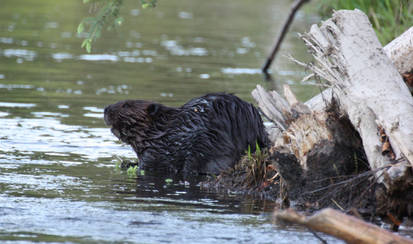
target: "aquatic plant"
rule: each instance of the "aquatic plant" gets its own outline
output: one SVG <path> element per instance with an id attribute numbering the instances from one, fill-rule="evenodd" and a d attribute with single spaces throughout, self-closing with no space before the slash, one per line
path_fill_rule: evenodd
<path id="1" fill-rule="evenodd" d="M 270 155 L 268 148 L 261 149 L 257 144 L 255 152 L 253 152 L 250 146 L 246 152 L 246 153 L 234 167 L 222 172 L 219 176 L 209 178 L 205 181 L 201 183 L 201 187 L 205 189 L 215 189 L 215 190 L 233 194 L 251 194 L 263 198 L 275 200 L 279 193 L 281 179 L 275 167 L 271 162 Z"/>
<path id="2" fill-rule="evenodd" d="M 138 166 L 137 165 L 133 167 L 131 166 L 128 168 L 127 173 L 128 177 L 134 178 L 137 177 Z"/>
<path id="3" fill-rule="evenodd" d="M 267 174 L 267 163 L 269 155 L 266 149 L 262 151 L 256 142 L 256 149 L 254 153 L 251 152 L 251 147 L 249 146 L 245 156 L 241 160 L 239 164 L 236 168 L 245 170 L 246 173 L 245 184 L 249 186 L 257 186 L 261 182 L 265 181 Z"/>

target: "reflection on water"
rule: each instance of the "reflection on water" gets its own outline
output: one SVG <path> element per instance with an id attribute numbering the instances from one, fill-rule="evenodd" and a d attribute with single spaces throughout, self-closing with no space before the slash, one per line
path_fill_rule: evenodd
<path id="1" fill-rule="evenodd" d="M 222 73 L 227 74 L 253 74 L 251 75 L 257 74 L 261 74 L 261 70 L 256 68 L 257 69 L 249 68 L 223 68 L 221 69 Z"/>
<path id="2" fill-rule="evenodd" d="M 119 143 L 102 122 L 103 107 L 121 99 L 142 99 L 159 101 L 171 106 L 182 104 L 191 98 L 209 92 L 223 91 L 232 92 L 251 102 L 250 92 L 262 79 L 259 69 L 276 33 L 290 2 L 265 0 L 258 3 L 247 1 L 162 1 L 155 10 L 140 10 L 134 1 L 126 1 L 122 14 L 125 18 L 125 25 L 113 32 L 103 34 L 89 55 L 79 48 L 83 37 L 75 34 L 77 23 L 89 13 L 82 1 L 22 0 L 2 0 L 0 14 L 0 240 L 88 243 L 123 242 L 154 243 L 209 243 L 214 242 L 251 243 L 287 243 L 302 241 L 317 243 L 317 239 L 303 230 L 272 226 L 270 219 L 272 203 L 226 194 L 216 194 L 200 191 L 196 179 L 188 185 L 175 176 L 153 175 L 150 171 L 134 179 L 116 168 L 117 156 L 135 160 L 135 155 L 130 148 Z M 285 82 L 291 80 L 295 90 L 304 99 L 317 92 L 317 88 L 296 82 L 303 76 L 301 69 L 280 58 L 275 65 L 274 74 Z M 282 50 L 299 57 L 305 57 L 304 47 L 294 38 L 295 26 Z M 296 26 L 303 26 L 306 20 L 302 14 Z"/>

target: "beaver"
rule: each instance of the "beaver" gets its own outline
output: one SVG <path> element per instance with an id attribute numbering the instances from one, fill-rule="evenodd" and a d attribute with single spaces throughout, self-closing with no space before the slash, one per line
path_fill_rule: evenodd
<path id="1" fill-rule="evenodd" d="M 262 148 L 269 146 L 269 139 L 258 110 L 251 104 L 242 100 L 235 95 L 224 93 L 211 93 L 191 100 L 179 108 L 165 106 L 158 103 L 140 100 L 126 100 L 107 106 L 104 111 L 104 120 L 107 126 L 111 126 L 111 132 L 123 142 L 131 145 L 137 156 L 140 167 L 172 170 L 176 172 L 182 172 L 184 176 L 194 174 L 218 174 L 222 171 L 233 166 L 250 147 L 251 152 L 255 151 L 257 145 Z"/>

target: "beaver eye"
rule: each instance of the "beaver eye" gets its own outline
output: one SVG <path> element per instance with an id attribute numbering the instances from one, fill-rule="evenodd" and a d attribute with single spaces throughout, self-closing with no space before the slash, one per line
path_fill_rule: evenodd
<path id="1" fill-rule="evenodd" d="M 123 105 L 122 103 L 122 108 L 129 108 L 132 106 L 128 103 L 124 103 Z"/>
<path id="2" fill-rule="evenodd" d="M 158 112 L 160 108 L 161 107 L 157 104 L 150 104 L 147 108 L 147 110 L 148 114 L 152 116 L 156 116 L 156 115 Z"/>

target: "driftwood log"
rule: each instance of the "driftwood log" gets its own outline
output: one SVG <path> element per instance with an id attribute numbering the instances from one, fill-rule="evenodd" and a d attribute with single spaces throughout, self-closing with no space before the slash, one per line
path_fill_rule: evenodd
<path id="1" fill-rule="evenodd" d="M 397 230 L 404 217 L 413 218 L 413 99 L 404 81 L 413 83 L 413 27 L 382 49 L 382 48 L 365 14 L 358 10 L 342 10 L 334 13 L 332 18 L 324 22 L 320 26 L 314 25 L 309 32 L 301 36 L 316 61 L 312 64 L 305 64 L 294 61 L 305 66 L 317 76 L 323 78 L 329 88 L 314 98 L 303 104 L 295 96 L 288 85 L 284 85 L 284 97 L 275 91 L 267 91 L 259 85 L 251 93 L 265 117 L 274 124 L 267 128 L 272 144 L 271 148 L 253 156 L 244 157 L 235 168 L 201 184 L 201 188 L 245 193 L 276 200 L 277 206 L 281 208 L 289 207 L 293 203 L 295 208 L 313 211 L 328 207 L 332 207 L 345 211 L 353 210 L 359 216 L 374 219 L 377 215 L 391 221 L 393 230 Z M 401 238 L 395 238 L 386 232 L 328 210 L 312 218 L 299 217 L 301 222 L 311 228 L 311 223 L 315 223 L 320 227 L 313 228 L 334 235 L 338 230 L 343 236 L 337 236 L 352 243 L 388 243 L 391 239 L 396 243 L 410 243 Z M 361 240 L 354 236 L 360 235 Z"/>
<path id="2" fill-rule="evenodd" d="M 272 159 L 277 170 L 286 183 L 290 197 L 303 196 L 302 192 L 319 193 L 318 199 L 328 200 L 321 207 L 331 204 L 342 209 L 354 208 L 355 197 L 359 198 L 359 209 L 368 205 L 360 203 L 360 198 L 375 197 L 374 208 L 379 214 L 400 218 L 413 215 L 413 98 L 401 75 L 413 71 L 413 28 L 411 28 L 384 48 L 382 48 L 365 14 L 358 10 L 342 10 L 334 13 L 332 18 L 324 22 L 319 26 L 315 25 L 302 37 L 315 59 L 314 65 L 303 64 L 316 75 L 324 79 L 330 88 L 304 104 L 299 102 L 287 87 L 284 92 L 286 99 L 274 91 L 268 93 L 259 85 L 252 93 L 260 108 L 275 125 L 269 130 L 273 144 L 271 151 Z M 350 199 L 337 196 L 347 194 L 346 188 L 353 189 Z M 356 175 L 357 183 L 350 183 L 351 179 L 342 177 Z M 297 176 L 291 175 L 292 171 L 301 176 L 297 184 Z"/>
<path id="3" fill-rule="evenodd" d="M 397 70 L 401 74 L 406 76 L 413 71 L 413 26 L 406 31 L 398 37 L 385 46 L 383 50 L 390 59 Z M 309 100 L 304 103 L 314 111 L 320 111 L 324 110 L 326 102 L 324 102 L 332 97 L 332 88 L 328 88 L 321 93 Z M 407 82 L 406 83 L 412 90 L 413 86 L 413 83 Z M 307 64 L 298 63 L 302 65 L 307 66 Z"/>
<path id="4" fill-rule="evenodd" d="M 413 27 L 411 27 L 397 38 L 392 41 L 383 48 L 383 49 L 386 54 L 392 61 L 395 66 L 399 72 L 399 73 L 403 74 L 412 71 L 413 67 Z"/>
<path id="5" fill-rule="evenodd" d="M 384 183 L 389 192 L 400 190 L 400 182 L 406 182 L 411 176 L 411 166 L 413 166 L 413 99 L 400 74 L 383 50 L 365 14 L 358 10 L 350 11 L 343 10 L 335 13 L 332 18 L 323 23 L 320 27 L 314 25 L 309 32 L 303 38 L 315 57 L 317 64 L 309 68 L 318 75 L 327 80 L 331 85 L 336 97 L 340 102 L 343 112 L 348 116 L 354 127 L 362 138 L 363 148 L 366 155 L 371 169 L 375 170 L 393 164 L 397 164 L 377 173 L 380 182 Z M 380 128 L 388 139 L 392 152 L 386 155 L 382 150 L 382 139 L 380 133 Z M 399 50 L 393 53 L 404 53 Z M 400 68 L 406 71 L 406 66 Z"/>
<path id="6" fill-rule="evenodd" d="M 345 241 L 351 244 L 398 244 L 413 244 L 413 240 L 403 237 L 385 230 L 379 227 L 352 216 L 350 216 L 330 208 L 320 211 L 309 217 L 300 214 L 290 209 L 275 212 L 274 215 L 275 221 L 280 221 L 298 224 L 305 226 L 315 231 L 319 231 L 336 237 Z"/>
<path id="7" fill-rule="evenodd" d="M 383 128 L 390 141 L 397 160 L 405 161 L 413 166 L 413 99 L 399 72 L 395 68 L 391 61 L 385 54 L 366 15 L 360 11 L 343 11 L 335 12 L 332 18 L 323 23 L 321 27 L 314 25 L 309 33 L 303 36 L 317 61 L 318 65 L 310 67 L 316 74 L 324 78 L 331 84 L 345 111 L 363 139 L 363 146 L 372 169 L 380 168 L 388 164 L 390 160 L 381 154 L 378 135 L 377 130 L 379 126 Z"/>

